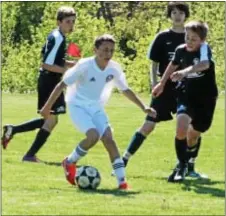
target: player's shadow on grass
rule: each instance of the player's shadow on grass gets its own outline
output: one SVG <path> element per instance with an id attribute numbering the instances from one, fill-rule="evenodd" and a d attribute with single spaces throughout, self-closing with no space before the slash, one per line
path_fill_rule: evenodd
<path id="1" fill-rule="evenodd" d="M 106 194 L 117 196 L 125 196 L 130 197 L 131 195 L 135 195 L 141 193 L 138 191 L 127 190 L 111 189 L 105 189 L 89 190 L 79 190 L 78 188 L 78 192 L 82 193 L 97 194 L 101 194 L 108 195 Z"/>
<path id="2" fill-rule="evenodd" d="M 40 162 L 46 165 L 53 166 L 61 166 L 62 164 L 62 162 L 58 162 L 46 161 L 40 160 Z"/>
<path id="3" fill-rule="evenodd" d="M 140 193 L 140 191 L 124 190 L 120 190 L 116 188 L 114 189 L 103 189 L 105 188 L 93 190 L 89 189 L 83 190 L 84 189 L 79 189 L 76 187 L 72 186 L 70 187 L 64 188 L 60 188 L 50 187 L 50 189 L 58 192 L 61 191 L 65 191 L 72 192 L 76 191 L 78 193 L 98 194 L 109 195 L 119 196 L 123 196 L 131 198 L 135 196 L 132 196 Z"/>
<path id="4" fill-rule="evenodd" d="M 45 165 L 54 166 L 60 167 L 61 165 L 62 167 L 62 162 L 58 162 L 48 161 L 41 160 L 39 161 Z M 76 165 L 77 169 L 78 168 L 83 165 Z"/>
<path id="5" fill-rule="evenodd" d="M 183 186 L 182 189 L 186 191 L 191 191 L 191 190 L 197 193 L 202 194 L 210 194 L 213 196 L 218 197 L 225 198 L 225 190 L 217 188 L 210 187 L 210 186 L 218 184 L 222 184 L 225 185 L 225 181 L 212 181 L 209 179 L 197 179 L 195 180 L 185 179 L 183 183 L 182 181 Z"/>
<path id="6" fill-rule="evenodd" d="M 213 196 L 218 197 L 225 198 L 225 190 L 217 188 L 209 187 L 217 184 L 221 184 L 225 185 L 225 181 L 213 181 L 210 179 L 186 179 L 182 182 L 176 183 L 167 183 L 170 184 L 178 184 L 182 185 L 182 190 L 187 191 L 193 191 L 200 194 L 210 194 Z M 163 180 L 167 182 L 167 178 L 164 178 L 162 177 L 157 179 Z"/>

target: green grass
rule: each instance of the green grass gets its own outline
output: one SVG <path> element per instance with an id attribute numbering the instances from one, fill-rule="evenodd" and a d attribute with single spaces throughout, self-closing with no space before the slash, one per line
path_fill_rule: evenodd
<path id="1" fill-rule="evenodd" d="M 103 145 L 99 142 L 79 164 L 89 164 L 98 168 L 102 177 L 101 185 L 97 191 L 81 191 L 67 184 L 62 168 L 58 166 L 28 163 L 22 163 L 21 159 L 33 141 L 36 131 L 16 135 L 6 150 L 2 150 L 2 215 L 224 215 L 225 182 L 224 173 L 224 100 L 222 96 L 218 102 L 212 127 L 203 137 L 203 144 L 197 162 L 197 169 L 209 175 L 210 181 L 193 180 L 189 179 L 180 184 L 173 184 L 167 183 L 166 179 L 175 164 L 176 159 L 174 148 L 175 121 L 168 122 L 159 124 L 153 134 L 149 136 L 140 150 L 131 160 L 127 170 L 127 179 L 133 190 L 126 192 L 115 190 L 116 184 L 116 179 L 110 176 L 111 166 Z M 121 95 L 114 95 L 106 109 L 113 127 L 115 138 L 122 154 L 134 132 L 143 123 L 145 115 L 134 105 Z M 69 154 L 83 136 L 75 130 L 68 115 L 62 115 L 56 129 L 38 155 L 40 159 L 50 162 L 61 162 L 64 157 Z M 2 124 L 9 123 L 17 124 L 36 116 L 36 95 L 20 95 L 2 94 Z M 149 96 L 143 96 L 144 101 L 149 102 Z"/>

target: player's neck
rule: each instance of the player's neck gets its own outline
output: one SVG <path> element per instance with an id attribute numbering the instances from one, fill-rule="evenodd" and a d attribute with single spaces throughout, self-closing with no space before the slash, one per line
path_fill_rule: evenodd
<path id="1" fill-rule="evenodd" d="M 180 33 L 184 33 L 185 29 L 184 26 L 175 26 L 173 25 L 171 29 L 173 32 Z"/>
<path id="2" fill-rule="evenodd" d="M 101 61 L 96 57 L 95 56 L 95 61 L 100 70 L 105 70 L 105 68 L 106 68 L 108 63 Z"/>

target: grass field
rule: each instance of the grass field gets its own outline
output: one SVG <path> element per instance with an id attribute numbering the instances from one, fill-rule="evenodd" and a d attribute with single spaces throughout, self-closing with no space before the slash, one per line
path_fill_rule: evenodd
<path id="1" fill-rule="evenodd" d="M 178 184 L 167 183 L 166 179 L 174 167 L 176 159 L 173 142 L 175 127 L 175 121 L 159 124 L 153 134 L 149 136 L 140 150 L 131 160 L 127 170 L 127 179 L 133 190 L 126 192 L 116 190 L 116 179 L 110 175 L 111 167 L 107 154 L 102 144 L 98 143 L 78 165 L 90 164 L 98 168 L 102 177 L 101 185 L 97 191 L 81 191 L 67 184 L 62 168 L 58 165 L 67 154 L 69 154 L 83 136 L 74 129 L 68 115 L 61 116 L 59 124 L 47 143 L 38 154 L 39 158 L 50 163 L 44 164 L 22 163 L 21 159 L 33 141 L 36 131 L 16 135 L 9 145 L 7 150 L 2 150 L 2 215 L 224 215 L 225 197 L 224 150 L 224 98 L 220 97 L 211 129 L 204 135 L 203 142 L 197 163 L 197 170 L 209 175 L 210 181 L 187 179 L 184 183 Z M 144 114 L 134 105 L 121 95 L 114 95 L 106 109 L 113 127 L 115 138 L 122 153 L 126 147 L 133 133 L 144 120 Z M 36 95 L 20 95 L 2 94 L 2 124 L 9 123 L 17 124 L 36 116 Z M 149 104 L 149 96 L 142 96 L 144 100 Z"/>

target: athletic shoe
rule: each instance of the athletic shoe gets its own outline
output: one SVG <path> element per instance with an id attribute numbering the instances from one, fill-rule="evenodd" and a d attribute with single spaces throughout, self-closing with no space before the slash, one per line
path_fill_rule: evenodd
<path id="1" fill-rule="evenodd" d="M 22 159 L 22 162 L 31 162 L 40 163 L 41 161 L 35 156 L 29 156 L 25 155 Z"/>
<path id="2" fill-rule="evenodd" d="M 11 125 L 5 125 L 3 128 L 3 135 L 1 139 L 1 143 L 3 147 L 3 149 L 6 149 L 9 142 L 13 137 L 13 126 Z"/>
<path id="3" fill-rule="evenodd" d="M 62 161 L 62 165 L 64 170 L 65 176 L 67 180 L 70 184 L 75 185 L 75 179 L 76 169 L 76 165 L 74 163 L 70 163 L 66 160 L 68 159 L 66 158 Z"/>
<path id="4" fill-rule="evenodd" d="M 200 179 L 209 179 L 209 177 L 205 174 L 203 174 L 196 172 L 194 168 L 195 164 L 193 163 L 188 163 L 188 171 L 186 176 L 193 178 Z"/>
<path id="5" fill-rule="evenodd" d="M 128 182 L 124 182 L 120 184 L 119 187 L 120 190 L 127 190 L 131 189 L 127 183 Z"/>
<path id="6" fill-rule="evenodd" d="M 174 169 L 172 173 L 168 178 L 168 182 L 180 182 L 184 180 L 185 178 L 186 173 L 187 175 L 187 164 L 185 163 L 178 163 Z"/>
<path id="7" fill-rule="evenodd" d="M 180 182 L 184 180 L 187 173 L 187 164 L 185 163 L 179 163 L 179 168 L 176 173 L 174 177 L 174 182 Z"/>
<path id="8" fill-rule="evenodd" d="M 173 170 L 173 171 L 168 178 L 167 182 L 168 181 L 169 182 L 174 182 L 174 178 L 176 174 L 179 169 L 179 164 L 180 163 L 176 164 L 176 166 Z"/>

